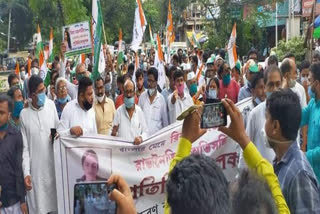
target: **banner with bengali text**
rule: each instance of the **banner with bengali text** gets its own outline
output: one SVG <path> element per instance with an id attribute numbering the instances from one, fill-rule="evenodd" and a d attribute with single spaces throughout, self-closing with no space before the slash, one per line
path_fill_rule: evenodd
<path id="1" fill-rule="evenodd" d="M 96 155 L 93 160 L 97 166 L 96 181 L 105 181 L 113 172 L 122 175 L 130 186 L 138 213 L 144 214 L 148 213 L 164 213 L 165 189 L 165 184 L 168 177 L 168 172 L 170 161 L 174 158 L 181 134 L 182 128 L 182 122 L 177 122 L 152 136 L 139 146 L 135 146 L 128 142 L 119 138 L 103 136 L 99 135 L 95 136 L 86 136 L 78 138 L 65 137 L 61 138 L 55 142 L 55 163 L 59 213 L 70 214 L 74 213 L 74 206 L 80 202 L 74 202 L 74 185 L 78 183 L 86 183 L 86 166 L 83 166 L 83 161 L 86 154 L 93 151 Z M 192 154 L 202 154 L 211 157 L 222 169 L 226 177 L 229 181 L 234 179 L 238 172 L 239 151 L 239 147 L 235 142 L 225 135 L 215 129 L 211 129 L 192 145 Z M 249 99 L 237 105 L 242 109 L 248 105 Z"/>

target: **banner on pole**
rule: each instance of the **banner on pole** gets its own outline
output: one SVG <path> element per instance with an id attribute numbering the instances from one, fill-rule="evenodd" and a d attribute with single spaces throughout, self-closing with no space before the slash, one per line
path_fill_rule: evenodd
<path id="1" fill-rule="evenodd" d="M 92 51 L 91 35 L 89 22 L 79 22 L 81 23 L 77 23 L 63 27 L 62 32 L 63 32 L 63 36 L 62 40 L 66 48 L 66 52 L 65 55 L 66 57 L 78 55 L 84 53 L 91 53 Z"/>
<path id="2" fill-rule="evenodd" d="M 181 134 L 182 128 L 182 123 L 178 122 L 168 127 L 163 129 L 148 139 L 141 145 L 135 146 L 128 142 L 119 138 L 98 135 L 75 138 L 64 137 L 55 142 L 55 164 L 59 213 L 72 214 L 76 206 L 81 207 L 88 206 L 86 200 L 74 199 L 74 188 L 75 184 L 84 183 L 88 182 L 88 177 L 97 181 L 106 181 L 113 172 L 122 175 L 130 186 L 138 213 L 164 213 L 165 191 L 165 184 L 168 177 L 168 172 L 170 161 L 174 158 Z M 229 181 L 233 180 L 238 173 L 238 164 L 240 147 L 231 139 L 216 129 L 211 129 L 192 145 L 192 153 L 205 155 L 211 157 L 222 169 L 226 177 Z M 93 209 L 101 207 L 98 199 L 90 202 L 90 207 Z M 241 111 L 248 105 L 249 101 L 241 103 L 239 107 Z"/>

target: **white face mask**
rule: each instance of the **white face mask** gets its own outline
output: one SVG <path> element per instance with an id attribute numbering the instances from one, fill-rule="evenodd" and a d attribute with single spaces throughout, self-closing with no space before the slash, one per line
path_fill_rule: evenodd
<path id="1" fill-rule="evenodd" d="M 156 91 L 156 88 L 149 88 L 148 91 L 149 96 L 151 96 L 155 95 Z"/>
<path id="2" fill-rule="evenodd" d="M 305 83 L 303 82 L 308 82 L 308 77 L 301 77 L 301 84 Z"/>
<path id="3" fill-rule="evenodd" d="M 273 144 L 288 144 L 292 142 L 293 141 L 279 141 L 271 138 L 267 136 L 265 129 L 265 124 L 261 130 L 261 135 L 263 136 L 265 147 L 266 145 L 266 148 L 272 149 L 271 145 L 270 144 L 271 141 Z"/>
<path id="4" fill-rule="evenodd" d="M 25 71 L 21 71 L 20 74 L 21 79 L 23 79 L 24 81 L 25 77 Z"/>
<path id="5" fill-rule="evenodd" d="M 39 73 L 39 69 L 34 67 L 34 68 L 31 69 L 31 74 L 34 75 L 38 75 Z"/>
<path id="6" fill-rule="evenodd" d="M 102 103 L 104 99 L 105 96 L 104 95 L 100 97 L 98 96 L 96 96 L 97 99 L 99 103 Z"/>

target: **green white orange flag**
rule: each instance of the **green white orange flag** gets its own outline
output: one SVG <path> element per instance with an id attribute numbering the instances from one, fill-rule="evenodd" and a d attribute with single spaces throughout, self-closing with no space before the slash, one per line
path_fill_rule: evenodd
<path id="1" fill-rule="evenodd" d="M 229 64 L 232 69 L 234 68 L 238 59 L 237 55 L 236 46 L 236 36 L 237 38 L 236 29 L 236 22 L 233 27 L 233 28 L 228 45 L 228 50 Z"/>
<path id="2" fill-rule="evenodd" d="M 124 59 L 124 55 L 122 47 L 122 31 L 121 27 L 119 31 L 119 35 L 118 50 L 118 54 L 117 61 L 118 65 L 122 64 L 124 60 L 123 57 Z"/>
<path id="3" fill-rule="evenodd" d="M 162 49 L 161 44 L 161 40 L 159 35 L 157 35 L 157 44 L 158 50 L 156 52 L 155 57 L 155 61 L 154 66 L 157 68 L 158 72 L 158 84 L 161 89 L 163 89 L 165 86 L 166 80 L 164 64 L 164 58 Z"/>
<path id="4" fill-rule="evenodd" d="M 154 40 L 152 32 L 151 26 L 149 23 L 149 29 L 150 39 L 150 43 L 154 46 L 152 47 L 156 47 L 156 44 Z"/>
<path id="5" fill-rule="evenodd" d="M 54 59 L 53 52 L 53 30 L 51 27 L 50 33 L 49 48 L 49 57 L 48 61 L 52 63 Z"/>
<path id="6" fill-rule="evenodd" d="M 143 40 L 143 36 L 146 28 L 147 23 L 143 10 L 142 5 L 140 0 L 136 0 L 136 6 L 134 23 L 133 28 L 133 37 L 131 45 L 132 50 L 137 51 L 139 47 Z"/>
<path id="7" fill-rule="evenodd" d="M 169 45 L 173 43 L 175 39 L 173 24 L 172 14 L 171 5 L 171 0 L 169 0 L 168 10 L 167 23 L 167 34 L 169 35 L 167 35 L 169 43 Z"/>
<path id="8" fill-rule="evenodd" d="M 41 36 L 40 26 L 38 24 L 37 29 L 37 41 L 36 52 L 36 56 L 39 60 L 40 58 L 40 52 L 43 51 L 42 37 Z"/>

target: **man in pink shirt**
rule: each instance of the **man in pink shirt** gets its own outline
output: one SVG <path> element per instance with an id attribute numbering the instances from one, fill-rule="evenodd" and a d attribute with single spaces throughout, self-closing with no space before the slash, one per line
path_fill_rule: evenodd
<path id="1" fill-rule="evenodd" d="M 239 84 L 235 81 L 236 80 L 231 79 L 231 69 L 228 63 L 224 62 L 223 62 L 218 71 L 218 75 L 220 79 L 219 81 L 220 83 L 219 95 L 219 99 L 227 98 L 231 99 L 234 103 L 237 103 L 238 99 L 238 95 L 240 88 Z"/>

